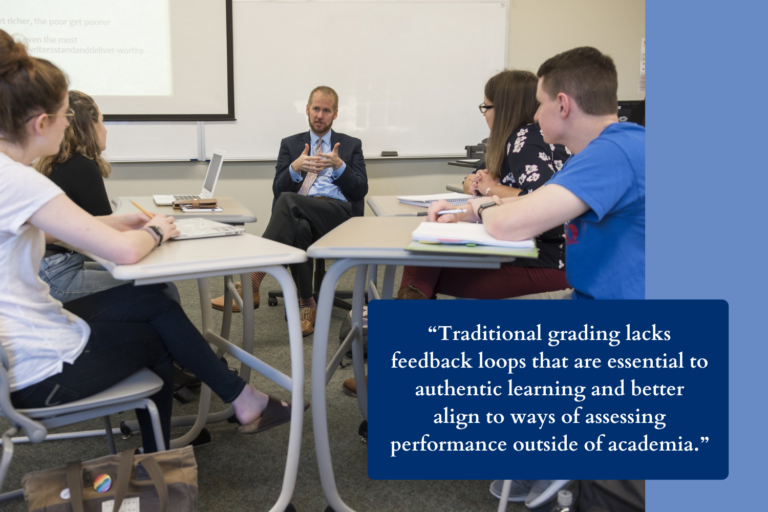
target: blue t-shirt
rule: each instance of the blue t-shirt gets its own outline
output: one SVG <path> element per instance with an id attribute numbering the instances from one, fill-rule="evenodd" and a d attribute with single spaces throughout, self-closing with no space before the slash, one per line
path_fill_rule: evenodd
<path id="1" fill-rule="evenodd" d="M 572 156 L 548 184 L 557 184 L 572 192 L 590 207 L 589 211 L 566 224 L 566 278 L 575 291 L 573 297 L 577 299 L 645 299 L 645 128 L 633 123 L 615 123 L 610 125 L 580 153 Z"/>

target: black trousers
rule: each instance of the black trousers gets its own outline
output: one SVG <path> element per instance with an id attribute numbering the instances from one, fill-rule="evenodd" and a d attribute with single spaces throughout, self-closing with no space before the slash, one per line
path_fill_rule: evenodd
<path id="1" fill-rule="evenodd" d="M 284 192 L 279 197 L 273 209 L 271 219 L 262 237 L 304 250 L 317 240 L 353 216 L 350 203 L 342 201 L 328 201 L 300 195 L 292 192 Z M 311 259 L 304 263 L 290 265 L 291 271 L 297 286 L 300 299 L 309 299 L 312 295 L 313 262 Z"/>
<path id="2" fill-rule="evenodd" d="M 64 363 L 62 372 L 11 394 L 12 403 L 19 408 L 32 408 L 63 404 L 93 395 L 117 383 L 143 368 L 148 368 L 163 380 L 163 387 L 151 398 L 157 406 L 167 447 L 170 440 L 170 428 L 173 400 L 173 360 L 177 361 L 203 381 L 226 403 L 234 401 L 246 385 L 242 378 L 233 375 L 212 350 L 202 335 L 187 317 L 180 305 L 165 293 L 166 285 L 135 286 L 127 284 L 66 303 L 66 309 L 87 322 L 91 329 L 91 335 L 83 351 L 72 364 Z M 144 409 L 136 411 L 146 452 L 157 451 L 149 415 Z"/>

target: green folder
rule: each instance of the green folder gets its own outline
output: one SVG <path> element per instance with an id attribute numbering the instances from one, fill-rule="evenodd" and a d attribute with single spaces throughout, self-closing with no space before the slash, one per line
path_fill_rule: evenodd
<path id="1" fill-rule="evenodd" d="M 409 251 L 418 252 L 435 253 L 480 255 L 509 256 L 523 258 L 538 258 L 539 253 L 534 240 L 534 247 L 527 249 L 517 249 L 515 248 L 479 245 L 445 244 L 435 243 L 424 243 L 413 241 L 404 248 Z"/>

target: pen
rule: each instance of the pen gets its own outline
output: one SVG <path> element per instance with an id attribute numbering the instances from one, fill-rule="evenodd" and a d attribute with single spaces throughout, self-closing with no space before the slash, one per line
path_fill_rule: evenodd
<path id="1" fill-rule="evenodd" d="M 438 217 L 439 216 L 446 214 L 452 214 L 465 213 L 468 211 L 464 209 L 454 209 L 452 210 L 444 210 L 437 213 Z M 419 212 L 413 215 L 420 217 L 429 215 L 427 214 L 429 213 L 425 211 L 423 212 Z"/>
<path id="2" fill-rule="evenodd" d="M 454 209 L 450 210 L 445 210 L 437 212 L 438 217 L 439 216 L 447 214 L 454 214 L 465 213 L 468 211 L 465 209 Z"/>
<path id="3" fill-rule="evenodd" d="M 143 208 L 133 201 L 131 201 L 132 204 L 151 219 L 155 216 Z"/>

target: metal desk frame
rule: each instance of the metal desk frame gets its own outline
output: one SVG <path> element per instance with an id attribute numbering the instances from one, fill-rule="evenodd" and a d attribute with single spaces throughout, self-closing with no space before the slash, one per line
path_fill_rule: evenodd
<path id="1" fill-rule="evenodd" d="M 340 497 L 336 485 L 331 457 L 328 431 L 326 401 L 326 387 L 345 353 L 352 347 L 354 373 L 360 411 L 364 419 L 368 418 L 367 388 L 363 355 L 362 320 L 363 295 L 367 283 L 369 292 L 375 299 L 392 297 L 396 265 L 409 265 L 470 268 L 499 268 L 502 263 L 513 261 L 513 257 L 449 255 L 442 254 L 426 255 L 409 253 L 403 249 L 411 241 L 411 233 L 422 219 L 411 217 L 356 217 L 344 223 L 313 244 L 307 251 L 309 257 L 336 260 L 327 272 L 320 289 L 313 347 L 311 377 L 311 388 L 313 407 L 313 425 L 319 472 L 323 490 L 334 512 L 354 512 Z M 339 279 L 347 270 L 356 267 L 354 288 L 351 332 L 328 363 L 327 353 L 333 294 Z M 380 263 L 387 266 L 380 295 L 375 285 L 376 267 Z M 366 279 L 369 274 L 373 279 Z"/>

